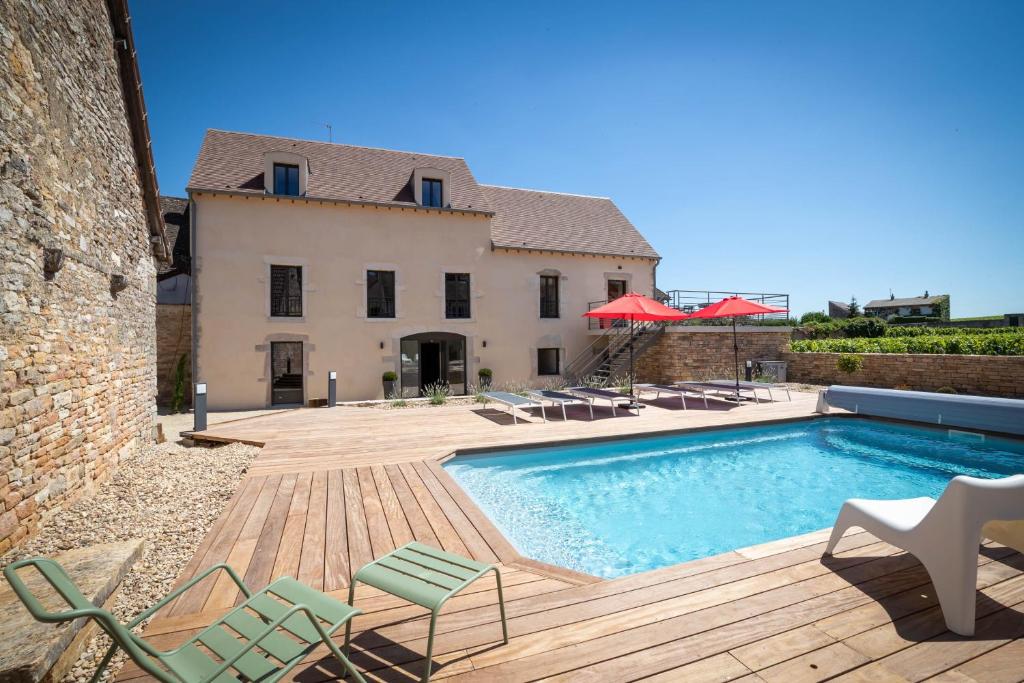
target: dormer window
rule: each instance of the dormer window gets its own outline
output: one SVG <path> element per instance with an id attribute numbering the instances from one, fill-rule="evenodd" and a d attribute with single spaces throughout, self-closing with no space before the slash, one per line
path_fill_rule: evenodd
<path id="1" fill-rule="evenodd" d="M 421 191 L 422 195 L 422 205 L 426 207 L 443 207 L 443 181 L 439 179 L 429 178 L 423 178 Z"/>
<path id="2" fill-rule="evenodd" d="M 299 169 L 298 165 L 276 163 L 273 166 L 273 175 L 274 179 L 273 194 L 279 195 L 296 196 L 300 195 Z"/>

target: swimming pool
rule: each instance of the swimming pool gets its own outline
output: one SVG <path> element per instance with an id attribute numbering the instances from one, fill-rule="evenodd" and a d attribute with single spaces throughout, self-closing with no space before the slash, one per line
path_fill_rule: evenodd
<path id="1" fill-rule="evenodd" d="M 830 418 L 775 425 L 458 456 L 443 466 L 524 556 L 603 577 L 614 578 L 832 526 L 841 503 L 849 497 L 892 498 L 939 495 L 954 475 L 995 477 L 1024 472 L 1024 442 L 854 418 Z"/>

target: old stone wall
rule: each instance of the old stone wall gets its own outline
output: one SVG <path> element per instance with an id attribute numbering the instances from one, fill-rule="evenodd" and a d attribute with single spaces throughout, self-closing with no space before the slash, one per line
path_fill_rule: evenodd
<path id="1" fill-rule="evenodd" d="M 190 360 L 191 342 L 191 307 L 187 305 L 157 304 L 156 309 L 157 394 L 157 404 L 163 406 L 171 406 L 176 379 L 177 368 L 180 358 L 185 355 L 183 394 L 185 407 L 191 404 L 191 364 Z"/>
<path id="2" fill-rule="evenodd" d="M 155 390 L 155 274 L 136 163 L 123 101 L 109 16 L 104 0 L 0 0 L 0 269 L 0 554 L 62 504 L 110 473 L 118 461 L 152 439 Z M 44 275 L 44 247 L 63 250 L 63 268 L 50 280 Z M 115 274 L 126 277 L 127 287 L 114 295 L 110 282 Z"/>
<path id="3" fill-rule="evenodd" d="M 949 387 L 963 394 L 1024 398 L 1024 357 L 1006 356 L 917 354 L 858 354 L 863 360 L 863 369 L 853 374 L 842 373 L 836 366 L 839 353 L 793 353 L 787 351 L 782 355 L 787 364 L 788 380 L 825 385 L 836 384 L 929 391 Z"/>
<path id="4" fill-rule="evenodd" d="M 675 381 L 732 378 L 735 372 L 734 365 L 733 335 L 731 326 L 679 326 L 668 328 L 637 362 L 636 373 L 638 381 L 659 383 Z M 780 360 L 790 341 L 790 328 L 740 326 L 737 334 L 741 379 L 744 371 L 743 366 L 746 360 Z"/>

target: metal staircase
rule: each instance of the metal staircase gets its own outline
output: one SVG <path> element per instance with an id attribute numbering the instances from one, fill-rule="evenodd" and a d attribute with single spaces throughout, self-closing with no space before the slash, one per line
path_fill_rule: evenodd
<path id="1" fill-rule="evenodd" d="M 612 326 L 601 335 L 596 337 L 592 343 L 566 366 L 564 374 L 569 383 L 606 386 L 615 379 L 629 377 L 629 362 L 630 326 L 626 324 Z M 636 322 L 633 328 L 634 364 L 663 332 L 665 324 L 652 322 Z"/>

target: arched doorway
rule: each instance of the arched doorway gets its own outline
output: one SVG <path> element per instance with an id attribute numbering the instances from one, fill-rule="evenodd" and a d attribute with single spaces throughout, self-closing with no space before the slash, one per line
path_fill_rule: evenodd
<path id="1" fill-rule="evenodd" d="M 400 342 L 401 362 L 401 391 L 403 397 L 414 397 L 422 395 L 424 388 L 432 384 L 443 383 L 450 385 L 452 394 L 461 395 L 466 393 L 466 337 L 460 334 L 440 332 L 427 332 L 403 337 Z"/>

